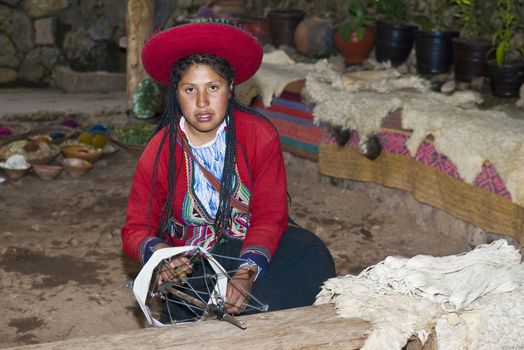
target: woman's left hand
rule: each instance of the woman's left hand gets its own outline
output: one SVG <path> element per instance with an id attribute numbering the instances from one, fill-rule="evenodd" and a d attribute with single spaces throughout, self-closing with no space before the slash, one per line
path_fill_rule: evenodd
<path id="1" fill-rule="evenodd" d="M 229 314 L 236 314 L 244 311 L 249 301 L 249 297 L 253 283 L 258 271 L 258 267 L 252 265 L 248 266 L 240 267 L 230 280 L 228 284 L 226 296 L 225 309 Z"/>

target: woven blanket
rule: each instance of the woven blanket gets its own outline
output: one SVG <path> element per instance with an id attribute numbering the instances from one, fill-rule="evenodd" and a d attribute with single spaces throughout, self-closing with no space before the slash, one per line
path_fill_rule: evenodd
<path id="1" fill-rule="evenodd" d="M 254 100 L 252 106 L 269 118 L 278 130 L 283 150 L 298 157 L 314 161 L 318 161 L 318 146 L 320 143 L 322 132 L 322 128 L 313 123 L 312 106 L 302 103 L 300 99 L 300 95 L 296 93 L 284 91 L 280 97 L 273 98 L 269 107 L 265 107 L 260 97 Z"/>
<path id="2" fill-rule="evenodd" d="M 429 140 L 425 138 L 419 145 L 414 158 L 423 165 L 433 168 L 453 178 L 463 181 L 456 165 L 444 154 L 437 151 L 433 143 Z M 474 180 L 473 185 L 498 195 L 511 201 L 512 197 L 510 193 L 507 189 L 502 178 L 498 173 L 494 165 L 487 161 L 483 163 L 480 171 Z M 406 145 L 411 133 L 395 128 L 391 128 L 383 127 L 378 134 L 381 146 L 383 152 L 401 155 L 407 158 L 412 157 Z M 323 144 L 336 144 L 336 140 L 327 128 L 321 128 L 322 133 L 320 142 Z M 360 140 L 360 136 L 357 131 L 353 131 L 348 142 L 345 146 L 354 149 L 359 149 Z"/>

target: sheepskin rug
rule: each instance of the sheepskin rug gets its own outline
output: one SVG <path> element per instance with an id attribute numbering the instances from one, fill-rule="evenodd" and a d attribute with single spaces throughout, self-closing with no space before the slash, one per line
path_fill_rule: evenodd
<path id="1" fill-rule="evenodd" d="M 333 303 L 337 313 L 344 317 L 365 319 L 372 323 L 373 330 L 362 349 L 400 349 L 407 344 L 409 338 L 415 335 L 424 343 L 431 332 L 435 331 L 438 350 L 465 349 L 524 349 L 524 337 L 521 333 L 524 328 L 524 265 L 518 250 L 503 239 L 479 246 L 467 253 L 441 257 L 419 255 L 412 258 L 388 257 L 379 263 L 364 270 L 358 276 L 348 275 L 327 280 L 317 297 L 316 304 Z"/>

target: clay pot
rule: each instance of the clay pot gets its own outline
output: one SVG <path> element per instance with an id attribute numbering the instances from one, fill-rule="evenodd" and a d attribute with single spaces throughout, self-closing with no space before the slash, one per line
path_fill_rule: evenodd
<path id="1" fill-rule="evenodd" d="M 211 9 L 215 16 L 219 18 L 235 18 L 240 17 L 246 14 L 246 7 L 243 0 L 220 0 L 212 2 Z"/>
<path id="2" fill-rule="evenodd" d="M 495 96 L 507 98 L 512 98 L 519 97 L 519 89 L 524 83 L 524 61 L 518 61 L 506 64 L 498 65 L 494 59 L 488 61 L 488 70 L 491 93 Z"/>
<path id="3" fill-rule="evenodd" d="M 449 73 L 453 63 L 453 54 L 452 39 L 458 36 L 459 32 L 445 31 L 417 31 L 415 40 L 416 68 L 418 73 L 422 75 L 433 75 Z"/>
<path id="4" fill-rule="evenodd" d="M 295 29 L 305 16 L 305 12 L 298 9 L 276 9 L 269 12 L 267 17 L 269 22 L 272 44 L 277 48 L 282 45 L 286 45 L 290 47 L 295 47 L 295 38 L 294 40 Z"/>
<path id="5" fill-rule="evenodd" d="M 488 76 L 487 64 L 489 52 L 493 45 L 489 39 L 466 40 L 462 38 L 453 38 L 452 43 L 453 47 L 454 65 L 455 81 L 469 82 L 478 77 L 484 76 Z"/>
<path id="6" fill-rule="evenodd" d="M 335 44 L 337 48 L 342 55 L 345 59 L 347 64 L 359 64 L 368 58 L 370 53 L 373 48 L 374 43 L 375 33 L 374 29 L 370 27 L 366 27 L 364 35 L 362 39 L 363 40 L 359 40 L 355 32 L 352 33 L 349 40 L 345 40 L 339 32 L 338 30 L 335 30 Z"/>
<path id="7" fill-rule="evenodd" d="M 244 18 L 238 21 L 245 29 L 258 39 L 259 42 L 263 45 L 267 44 L 271 44 L 271 37 L 270 32 L 269 21 L 265 18 L 252 17 L 254 18 Z"/>
<path id="8" fill-rule="evenodd" d="M 375 55 L 378 62 L 385 62 L 389 61 L 394 66 L 399 66 L 407 60 L 413 47 L 415 36 L 415 32 L 418 27 L 400 23 L 394 23 L 379 21 L 377 21 L 375 26 L 376 30 L 375 45 Z"/>
<path id="9" fill-rule="evenodd" d="M 307 56 L 319 58 L 329 56 L 331 53 L 336 52 L 336 47 L 334 41 L 332 20 L 328 18 L 323 18 L 315 16 L 311 16 L 306 18 L 299 23 L 295 31 L 295 45 L 298 51 Z"/>

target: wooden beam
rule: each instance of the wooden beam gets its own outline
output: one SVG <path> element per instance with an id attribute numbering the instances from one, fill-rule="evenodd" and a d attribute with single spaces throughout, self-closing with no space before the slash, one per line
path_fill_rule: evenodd
<path id="1" fill-rule="evenodd" d="M 126 64 L 127 74 L 127 86 L 128 108 L 132 108 L 132 94 L 136 87 L 147 75 L 142 65 L 140 54 L 145 42 L 151 35 L 154 29 L 154 6 L 155 0 L 128 0 L 127 7 L 126 25 L 127 49 L 127 60 Z"/>
<path id="2" fill-rule="evenodd" d="M 358 319 L 348 319 L 339 317 L 333 309 L 333 304 L 318 305 L 239 317 L 247 326 L 247 330 L 242 330 L 226 322 L 213 320 L 182 324 L 169 327 L 155 328 L 149 328 L 113 335 L 73 339 L 57 342 L 32 345 L 14 348 L 18 350 L 72 350 L 95 349 L 99 350 L 116 349 L 134 350 L 139 349 L 170 349 L 177 348 L 187 350 L 216 349 L 240 350 L 259 349 L 360 349 L 371 331 L 371 326 L 368 322 Z"/>

